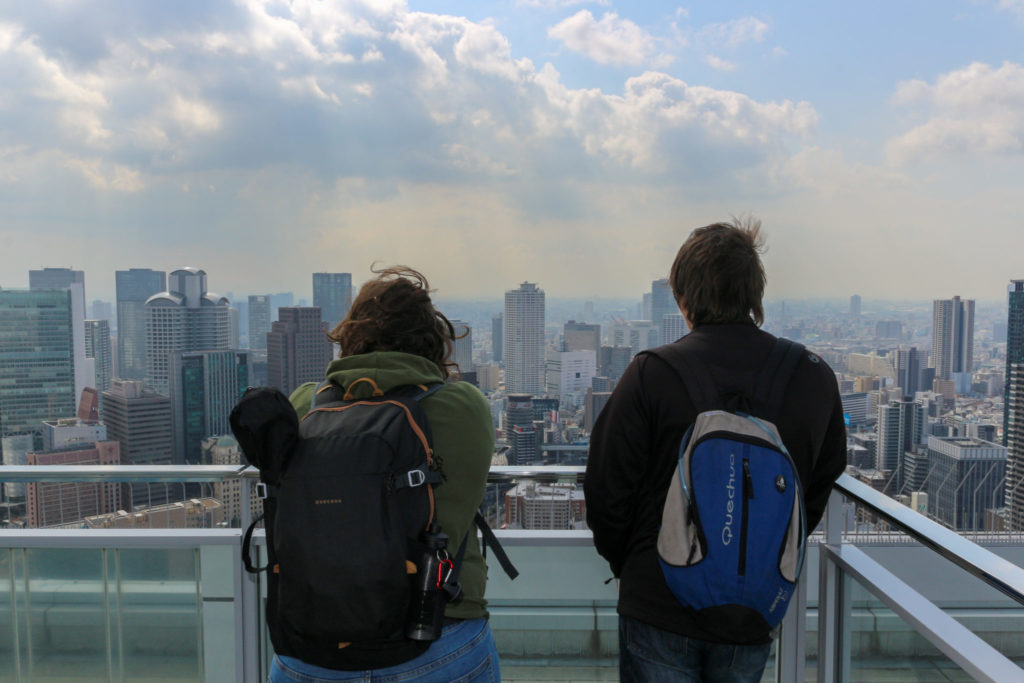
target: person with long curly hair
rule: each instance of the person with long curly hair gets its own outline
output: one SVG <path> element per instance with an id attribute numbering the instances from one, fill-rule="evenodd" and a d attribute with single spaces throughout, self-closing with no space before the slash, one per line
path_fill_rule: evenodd
<path id="1" fill-rule="evenodd" d="M 487 571 L 473 525 L 475 513 L 482 499 L 494 446 L 494 432 L 488 403 L 477 388 L 465 382 L 449 382 L 420 402 L 433 434 L 434 461 L 440 464 L 444 481 L 435 491 L 436 519 L 455 547 L 469 533 L 459 578 L 464 599 L 446 607 L 442 635 L 422 654 L 404 663 L 370 671 L 340 671 L 316 666 L 293 657 L 275 656 L 270 673 L 271 683 L 302 681 L 379 681 L 398 680 L 435 681 L 500 681 L 498 655 L 488 623 L 485 595 Z M 342 389 L 351 388 L 356 400 L 371 397 L 371 383 L 355 381 L 368 377 L 384 392 L 407 385 L 430 385 L 447 381 L 455 368 L 451 356 L 455 331 L 449 320 L 432 304 L 428 282 L 422 274 L 403 265 L 372 270 L 376 276 L 364 284 L 345 318 L 327 336 L 340 346 L 339 357 L 328 365 L 325 376 Z M 317 384 L 309 382 L 295 390 L 290 399 L 300 417 L 309 411 Z"/>

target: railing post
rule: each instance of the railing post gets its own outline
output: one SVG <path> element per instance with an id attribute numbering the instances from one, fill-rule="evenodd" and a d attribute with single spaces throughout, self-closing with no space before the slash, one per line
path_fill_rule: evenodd
<path id="1" fill-rule="evenodd" d="M 818 645 L 818 683 L 842 683 L 849 680 L 850 646 L 849 631 L 850 613 L 848 597 L 848 579 L 837 565 L 831 561 L 825 550 L 825 546 L 837 548 L 841 545 L 844 520 L 844 498 L 839 492 L 833 491 L 827 504 L 825 521 L 826 541 L 819 549 Z"/>
<path id="2" fill-rule="evenodd" d="M 243 681 L 261 681 L 259 650 L 260 621 L 259 608 L 259 594 L 256 576 L 247 572 L 239 561 L 240 570 L 242 612 L 243 616 L 242 627 Z M 251 502 L 252 494 L 252 481 L 240 475 L 241 505 L 240 516 L 242 534 L 239 536 L 241 544 L 245 532 L 252 520 Z M 240 557 L 241 547 L 236 554 Z"/>
<path id="3" fill-rule="evenodd" d="M 776 649 L 776 680 L 780 683 L 801 683 L 805 680 L 804 672 L 806 665 L 806 638 L 807 586 L 805 575 L 797 583 L 794 598 L 781 625 L 781 629 Z"/>

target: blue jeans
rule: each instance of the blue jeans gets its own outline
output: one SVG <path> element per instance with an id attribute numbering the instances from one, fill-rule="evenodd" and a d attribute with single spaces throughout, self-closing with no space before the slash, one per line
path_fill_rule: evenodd
<path id="1" fill-rule="evenodd" d="M 632 618 L 619 615 L 620 680 L 624 683 L 667 683 L 671 682 L 694 683 L 758 683 L 761 679 L 771 648 L 771 643 L 760 645 L 727 645 L 698 640 L 663 630 Z"/>
<path id="2" fill-rule="evenodd" d="M 500 683 L 498 654 L 487 620 L 481 618 L 462 621 L 445 627 L 440 638 L 418 657 L 396 666 L 366 671 L 339 671 L 316 666 L 291 657 L 275 655 L 268 679 L 269 683 L 332 683 L 338 681 L 388 683 L 403 681 L 421 681 L 425 683 Z"/>

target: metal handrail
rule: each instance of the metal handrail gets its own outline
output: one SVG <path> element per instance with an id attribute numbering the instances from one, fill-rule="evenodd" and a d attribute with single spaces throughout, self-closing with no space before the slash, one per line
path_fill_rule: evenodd
<path id="1" fill-rule="evenodd" d="M 169 483 L 219 482 L 235 479 L 259 479 L 259 470 L 246 465 L 43 465 L 0 466 L 0 482 L 15 483 L 44 482 L 144 482 Z M 571 479 L 582 481 L 586 468 L 579 466 L 495 466 L 490 469 L 487 483 L 496 483 L 525 478 L 556 481 Z"/>
<path id="2" fill-rule="evenodd" d="M 848 475 L 842 474 L 836 484 L 836 491 L 865 506 L 924 545 L 1018 602 L 1024 606 L 1024 569 L 979 546 L 955 532 L 942 526 Z M 256 480 L 260 474 L 255 468 L 245 465 L 85 465 L 81 466 L 0 466 L 0 482 L 193 482 L 217 482 L 236 479 Z M 487 483 L 504 483 L 519 479 L 582 482 L 586 468 L 578 466 L 495 466 L 490 469 Z"/>
<path id="3" fill-rule="evenodd" d="M 1024 606 L 1024 569 L 981 547 L 957 533 L 933 521 L 847 474 L 842 474 L 834 487 L 846 497 L 863 505 L 935 552 Z"/>

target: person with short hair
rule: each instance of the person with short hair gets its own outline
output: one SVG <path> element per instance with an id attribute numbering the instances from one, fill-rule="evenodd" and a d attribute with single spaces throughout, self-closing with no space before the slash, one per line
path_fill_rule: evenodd
<path id="1" fill-rule="evenodd" d="M 488 572 L 477 539 L 474 517 L 483 496 L 493 451 L 494 435 L 489 405 L 478 389 L 467 382 L 450 382 L 420 402 L 432 430 L 434 459 L 440 464 L 445 481 L 434 489 L 437 521 L 451 540 L 453 557 L 461 540 L 469 534 L 459 576 L 464 598 L 457 604 L 447 604 L 442 635 L 422 654 L 399 665 L 367 671 L 347 671 L 328 669 L 286 656 L 274 656 L 269 677 L 270 683 L 321 681 L 420 681 L 439 683 L 501 680 L 498 655 L 489 624 L 484 595 Z M 369 376 L 383 392 L 407 385 L 430 385 L 446 381 L 454 364 L 450 359 L 455 331 L 446 317 L 433 306 L 426 277 L 405 265 L 372 270 L 376 276 L 364 284 L 345 318 L 327 336 L 341 347 L 339 358 L 330 363 L 325 374 L 337 386 L 351 389 L 356 399 L 370 398 L 372 389 L 369 383 L 356 381 Z M 290 399 L 300 417 L 309 412 L 316 383 L 306 383 L 294 391 Z"/>
<path id="2" fill-rule="evenodd" d="M 657 539 L 668 488 L 678 462 L 680 441 L 699 413 L 675 368 L 659 356 L 645 354 L 633 359 L 598 418 L 591 437 L 584 487 L 588 522 L 597 549 L 620 581 L 618 598 L 620 671 L 622 681 L 694 681 L 743 682 L 760 680 L 770 652 L 772 633 L 766 628 L 763 632 L 742 634 L 727 618 L 709 619 L 680 604 L 666 584 L 658 559 Z M 685 353 L 688 361 L 708 368 L 725 408 L 751 401 L 750 389 L 773 349 L 777 338 L 759 328 L 764 319 L 762 300 L 767 279 L 760 256 L 763 244 L 758 220 L 716 224 L 695 229 L 678 251 L 669 276 L 671 290 L 691 332 L 672 344 L 672 353 Z M 832 487 L 846 463 L 844 419 L 835 374 L 819 356 L 804 351 L 787 386 L 776 426 L 794 461 L 804 491 L 808 534 L 819 523 Z"/>

